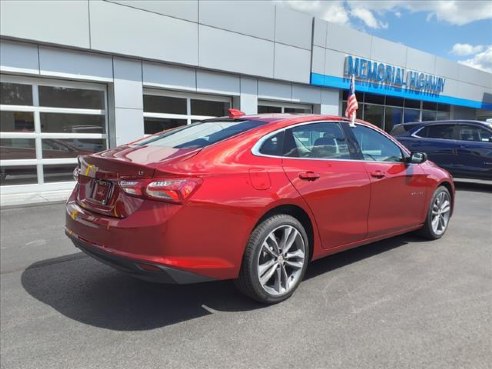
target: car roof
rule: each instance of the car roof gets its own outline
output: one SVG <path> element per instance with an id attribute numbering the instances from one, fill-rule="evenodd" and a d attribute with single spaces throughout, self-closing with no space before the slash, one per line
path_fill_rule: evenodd
<path id="1" fill-rule="evenodd" d="M 490 127 L 490 124 L 484 121 L 472 120 L 461 119 L 458 119 L 454 120 L 442 120 L 428 121 L 410 122 L 401 123 L 404 125 L 421 125 L 440 124 L 452 124 L 467 123 L 478 124 L 488 126 Z"/>
<path id="2" fill-rule="evenodd" d="M 287 121 L 291 123 L 296 123 L 314 121 L 320 120 L 329 121 L 340 121 L 349 122 L 349 119 L 344 117 L 332 115 L 313 114 L 303 113 L 267 113 L 263 114 L 256 114 L 242 115 L 235 118 L 231 118 L 227 116 L 206 119 L 200 122 L 206 122 L 219 121 L 223 122 L 239 120 L 251 120 L 262 121 L 266 123 L 279 122 Z M 357 119 L 354 122 L 364 124 L 373 124 Z"/>

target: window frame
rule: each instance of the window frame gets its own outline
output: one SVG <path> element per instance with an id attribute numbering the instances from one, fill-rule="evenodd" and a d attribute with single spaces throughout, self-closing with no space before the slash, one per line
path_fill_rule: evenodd
<path id="1" fill-rule="evenodd" d="M 322 120 L 303 122 L 275 130 L 261 137 L 252 147 L 251 152 L 254 156 L 271 158 L 299 160 L 344 161 L 361 161 L 358 155 L 358 151 L 353 151 L 357 149 L 352 136 L 347 134 L 345 126 L 348 126 L 348 122 L 336 120 L 332 121 Z M 260 152 L 262 145 L 270 138 L 284 131 L 283 146 L 285 143 L 285 134 L 287 130 L 306 125 L 317 124 L 319 123 L 328 123 L 330 124 L 335 123 L 339 124 L 346 139 L 348 145 L 352 145 L 352 151 L 349 149 L 350 158 L 323 158 L 301 157 L 293 157 L 285 156 L 283 152 L 279 155 L 274 155 L 264 154 Z"/>

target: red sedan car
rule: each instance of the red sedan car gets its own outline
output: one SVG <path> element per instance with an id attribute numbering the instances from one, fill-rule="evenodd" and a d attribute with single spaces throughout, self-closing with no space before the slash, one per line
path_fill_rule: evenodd
<path id="1" fill-rule="evenodd" d="M 449 173 L 427 160 L 425 154 L 411 153 L 389 135 L 369 123 L 358 121 L 352 127 L 345 118 L 317 115 L 244 115 L 234 111 L 230 117 L 213 119 L 155 134 L 135 142 L 99 153 L 80 157 L 76 172 L 77 184 L 66 205 L 66 233 L 81 250 L 105 263 L 143 279 L 174 283 L 189 283 L 214 280 L 235 279 L 240 291 L 263 303 L 277 303 L 291 296 L 302 280 L 309 261 L 344 250 L 415 230 L 434 240 L 445 234 L 453 209 L 454 185 Z"/>

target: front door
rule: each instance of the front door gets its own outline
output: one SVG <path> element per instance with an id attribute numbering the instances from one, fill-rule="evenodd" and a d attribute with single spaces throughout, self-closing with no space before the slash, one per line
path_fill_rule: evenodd
<path id="1" fill-rule="evenodd" d="M 403 154 L 400 148 L 386 136 L 367 126 L 358 125 L 354 128 L 349 128 L 353 134 L 359 146 L 365 168 L 371 182 L 371 192 L 370 207 L 368 219 L 368 237 L 376 237 L 394 232 L 417 225 L 422 223 L 425 216 L 426 202 L 426 181 L 424 173 L 419 164 L 408 164 L 403 162 Z"/>
<path id="2" fill-rule="evenodd" d="M 317 123 L 302 124 L 287 130 L 285 134 L 284 155 L 282 165 L 285 172 L 292 184 L 303 197 L 314 214 L 318 227 L 323 248 L 331 248 L 356 242 L 365 238 L 367 234 L 367 218 L 369 209 L 370 193 L 370 181 L 363 162 L 351 160 L 351 155 L 356 149 L 346 138 L 339 122 L 319 122 Z"/>

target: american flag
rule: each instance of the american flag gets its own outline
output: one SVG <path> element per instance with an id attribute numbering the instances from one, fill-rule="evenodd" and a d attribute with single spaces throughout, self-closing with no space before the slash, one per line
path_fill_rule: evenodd
<path id="1" fill-rule="evenodd" d="M 353 124 L 356 116 L 356 112 L 358 108 L 358 104 L 355 93 L 355 80 L 354 75 L 352 75 L 349 89 L 349 93 L 347 101 L 347 105 L 345 113 L 345 116 L 350 119 Z"/>

